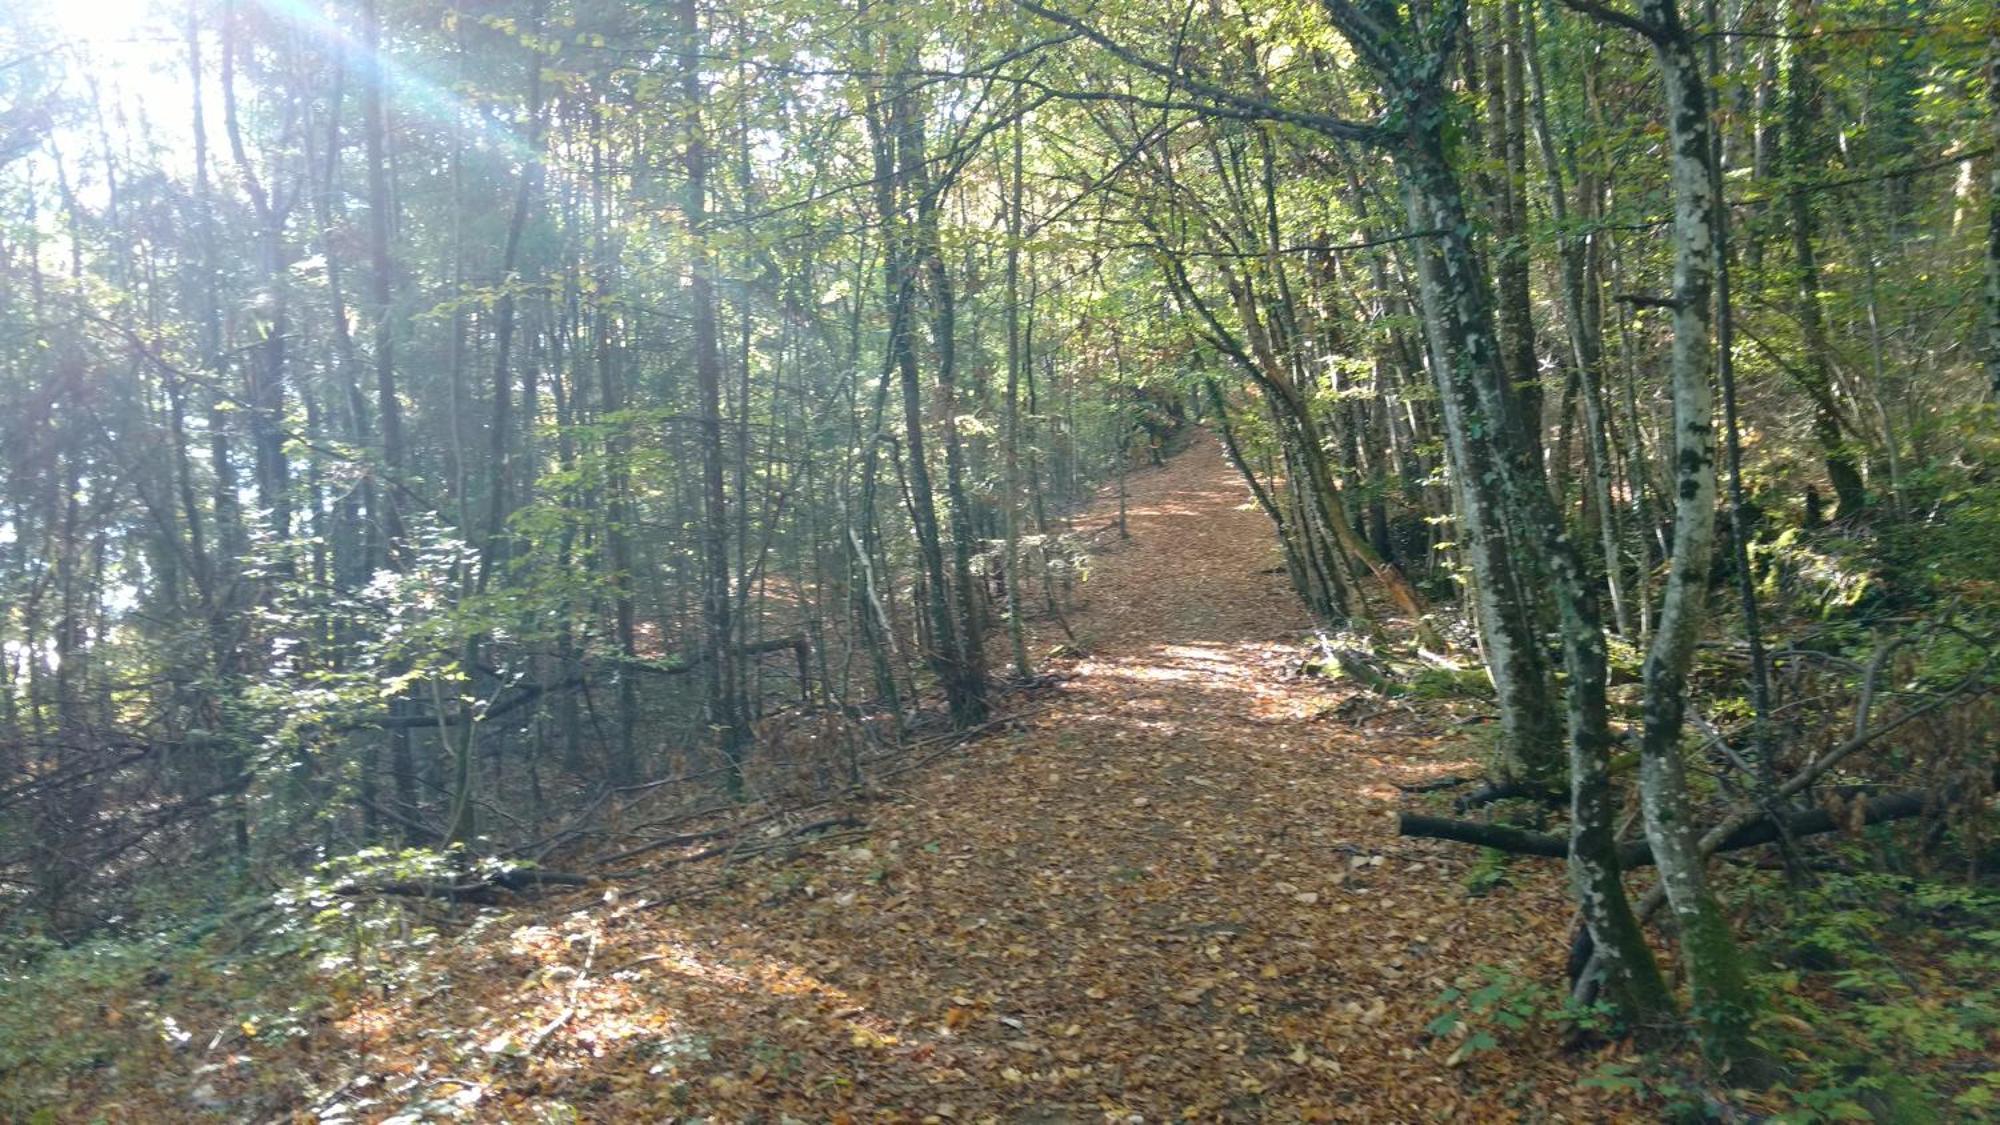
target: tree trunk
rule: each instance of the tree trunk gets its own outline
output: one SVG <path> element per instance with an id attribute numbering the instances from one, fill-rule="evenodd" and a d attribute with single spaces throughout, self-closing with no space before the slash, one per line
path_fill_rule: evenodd
<path id="1" fill-rule="evenodd" d="M 263 291 L 258 295 L 255 322 L 259 338 L 252 361 L 245 368 L 256 497 L 274 536 L 282 542 L 291 536 L 291 503 L 285 429 L 285 376 L 289 327 L 287 313 L 287 271 L 290 264 L 285 236 L 291 201 L 275 176 L 268 184 L 258 175 L 242 137 L 236 98 L 237 15 L 233 1 L 225 6 L 221 52 L 221 78 L 225 131 L 239 174 L 259 221 L 259 268 Z"/>
<path id="2" fill-rule="evenodd" d="M 1995 401 L 2000 403 L 2000 33 L 1996 33 L 1990 41 L 1987 82 L 1987 106 L 1993 153 L 1989 156 L 1988 235 L 1985 266 L 1986 282 L 1984 308 L 1987 334 L 1986 361 L 1989 389 Z"/>
<path id="3" fill-rule="evenodd" d="M 702 543 L 704 643 L 714 655 L 708 666 L 708 720 L 717 737 L 731 796 L 743 794 L 743 759 L 750 742 L 750 731 L 738 692 L 736 624 L 733 619 L 728 504 L 725 487 L 725 456 L 721 407 L 721 372 L 712 253 L 707 244 L 708 146 L 701 61 L 706 46 L 695 0 L 680 0 L 675 6 L 687 141 L 683 160 L 687 178 L 684 210 L 691 243 L 690 282 L 702 466 Z"/>
<path id="4" fill-rule="evenodd" d="M 1527 446 L 1510 420 L 1505 368 L 1500 359 L 1484 266 L 1471 240 L 1472 227 L 1457 177 L 1447 160 L 1445 91 L 1435 76 L 1442 67 L 1405 60 L 1413 75 L 1382 74 L 1386 86 L 1407 105 L 1407 129 L 1393 151 L 1409 197 L 1412 229 L 1436 232 L 1422 257 L 1421 292 L 1438 343 L 1440 392 L 1446 404 L 1447 428 L 1459 431 L 1458 443 L 1492 445 L 1492 478 L 1511 523 L 1541 549 L 1555 591 L 1566 664 L 1572 810 L 1572 870 L 1583 915 L 1601 951 L 1610 990 L 1626 1016 L 1644 1024 L 1671 1010 L 1671 1000 L 1625 894 L 1617 861 L 1607 772 L 1611 740 L 1606 703 L 1606 650 L 1595 596 Z M 1394 63 L 1395 54 L 1367 24 L 1341 19 L 1345 4 L 1329 7 L 1348 37 L 1366 43 L 1366 52 Z"/>
<path id="5" fill-rule="evenodd" d="M 1593 249 L 1589 234 L 1580 238 L 1568 232 L 1569 212 L 1560 163 L 1548 120 L 1546 92 L 1537 34 L 1538 18 L 1532 11 L 1522 15 L 1524 47 L 1532 90 L 1532 110 L 1537 141 L 1547 179 L 1551 218 L 1559 233 L 1559 276 L 1562 287 L 1562 303 L 1584 405 L 1590 496 L 1597 514 L 1606 583 L 1615 627 L 1621 635 L 1630 636 L 1634 628 L 1624 589 L 1617 515 L 1611 500 L 1612 456 L 1608 446 L 1608 421 L 1603 390 L 1603 348 L 1597 303 L 1586 295 L 1596 284 L 1589 267 Z"/>
<path id="6" fill-rule="evenodd" d="M 1795 259 L 1796 281 L 1795 307 L 1804 346 L 1803 364 L 1790 369 L 1813 404 L 1812 433 L 1822 452 L 1825 468 L 1837 500 L 1835 516 L 1841 518 L 1857 514 L 1865 504 L 1865 490 L 1856 459 L 1846 442 L 1834 381 L 1832 354 L 1820 298 L 1821 278 L 1816 255 L 1814 218 L 1804 183 L 1815 170 L 1820 149 L 1817 138 L 1817 77 L 1814 71 L 1817 53 L 1811 40 L 1812 0 L 1792 0 L 1791 27 L 1798 33 L 1787 46 L 1790 52 L 1786 112 L 1787 146 L 1792 185 L 1787 194 L 1790 233 Z"/>
<path id="7" fill-rule="evenodd" d="M 1679 928 L 1684 964 L 1692 985 L 1694 1013 L 1709 1057 L 1726 1064 L 1749 1063 L 1756 1053 L 1748 1038 L 1753 1004 L 1733 935 L 1706 881 L 1703 858 L 1697 846 L 1680 740 L 1690 669 L 1712 561 L 1717 492 L 1711 371 L 1710 310 L 1719 239 L 1714 154 L 1705 80 L 1674 0 L 1642 0 L 1642 17 L 1651 28 L 1664 88 L 1671 147 L 1671 181 L 1674 197 L 1674 332 L 1670 369 L 1674 411 L 1675 506 L 1672 553 L 1653 642 L 1644 667 L 1645 703 L 1640 755 L 1640 792 L 1647 832 Z"/>
<path id="8" fill-rule="evenodd" d="M 977 538 L 966 481 L 968 470 L 958 424 L 956 294 L 940 242 L 939 213 L 947 183 L 933 183 L 924 153 L 924 119 L 914 95 L 910 98 L 913 112 L 906 118 L 910 181 L 916 196 L 916 249 L 928 278 L 932 308 L 932 343 L 937 355 L 937 395 L 945 460 L 945 488 L 951 536 L 951 587 L 958 617 L 957 658 L 954 673 L 959 688 L 953 697 L 954 721 L 967 728 L 984 721 L 987 715 L 983 609 L 970 564 Z"/>
<path id="9" fill-rule="evenodd" d="M 1023 235 L 1023 121 L 1017 92 L 1008 179 L 1006 270 L 1007 371 L 1005 395 L 1004 503 L 1005 537 L 1004 579 L 1009 635 L 1016 675 L 1024 682 L 1032 677 L 1021 610 L 1020 532 L 1019 389 L 1023 360 L 1021 326 L 1020 248 Z M 1124 523 L 1121 491 L 1121 529 Z"/>

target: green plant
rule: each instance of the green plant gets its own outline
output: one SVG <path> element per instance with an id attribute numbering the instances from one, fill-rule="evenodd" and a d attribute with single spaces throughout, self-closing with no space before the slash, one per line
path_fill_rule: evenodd
<path id="1" fill-rule="evenodd" d="M 1493 848 L 1483 848 L 1465 878 L 1464 882 L 1468 896 L 1481 897 L 1505 883 L 1511 860 L 1510 854 Z"/>
<path id="2" fill-rule="evenodd" d="M 2000 917 L 2000 897 L 1975 886 L 1876 874 L 1832 875 L 1801 894 L 1759 896 L 1766 914 L 1760 951 L 1773 967 L 1757 981 L 1771 1002 L 1758 1034 L 1792 1072 L 1775 1094 L 1786 1106 L 1781 1120 L 1847 1120 L 1931 1121 L 1986 1107 L 2000 1092 L 1986 1064 L 2000 1045 L 2000 943 L 1993 940 Z"/>
<path id="3" fill-rule="evenodd" d="M 1439 1012 L 1425 1027 L 1432 1037 L 1461 1037 L 1451 1059 L 1456 1062 L 1499 1047 L 1504 1038 L 1536 1026 L 1562 1027 L 1571 1017 L 1569 1003 L 1548 985 L 1501 966 L 1483 965 L 1474 967 L 1458 983 L 1439 994 Z"/>
<path id="4" fill-rule="evenodd" d="M 1491 698 L 1493 694 L 1491 682 L 1485 670 L 1478 666 L 1459 668 L 1425 665 L 1415 670 L 1403 685 L 1401 694 L 1415 700 L 1437 700 L 1457 698 Z"/>

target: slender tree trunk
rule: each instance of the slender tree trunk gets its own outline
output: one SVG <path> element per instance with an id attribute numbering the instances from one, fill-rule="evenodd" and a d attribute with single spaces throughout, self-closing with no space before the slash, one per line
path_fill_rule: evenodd
<path id="1" fill-rule="evenodd" d="M 591 360 L 597 377 L 598 416 L 604 431 L 604 525 L 605 586 L 611 591 L 612 639 L 623 662 L 617 681 L 617 722 L 612 734 L 610 774 L 614 783 L 626 786 L 639 779 L 641 769 L 636 740 L 639 720 L 638 659 L 638 612 L 632 600 L 632 549 L 627 525 L 631 522 L 632 501 L 625 430 L 625 385 L 616 348 L 611 315 L 617 284 L 617 260 L 611 249 L 610 218 L 605 197 L 606 161 L 603 119 L 593 118 L 590 124 L 590 182 L 591 250 L 589 295 Z"/>
<path id="2" fill-rule="evenodd" d="M 1718 202 L 1713 211 L 1717 249 L 1714 263 L 1716 374 L 1723 407 L 1733 565 L 1749 660 L 1748 683 L 1755 725 L 1752 740 L 1757 775 L 1754 782 L 1760 801 L 1775 813 L 1776 767 L 1769 663 L 1762 633 L 1760 608 L 1749 548 L 1756 529 L 1748 504 L 1744 481 L 1737 392 L 1734 363 L 1734 328 L 1733 307 L 1734 246 L 1730 208 L 1723 204 L 1727 153 L 1718 128 L 1712 141 L 1713 199 Z M 1711 75 L 1720 69 L 1719 47 L 1712 37 L 1707 47 Z M 1711 0 L 1710 25 L 1716 24 Z"/>
<path id="3" fill-rule="evenodd" d="M 1502 360 L 1509 374 L 1511 391 L 1516 397 L 1516 424 L 1521 426 L 1539 469 L 1547 462 L 1543 439 L 1543 397 L 1532 317 L 1526 193 L 1527 188 L 1520 0 L 1504 0 L 1497 15 L 1498 26 L 1489 46 L 1486 85 L 1489 147 L 1498 170 L 1492 201 L 1495 218 L 1496 317 Z"/>
<path id="4" fill-rule="evenodd" d="M 198 704 L 205 720 L 224 732 L 218 768 L 232 772 L 241 770 L 241 752 L 232 733 L 223 724 L 221 701 L 234 687 L 240 664 L 238 575 L 248 547 L 233 459 L 230 400 L 223 390 L 224 355 L 219 286 L 220 268 L 203 93 L 205 78 L 195 0 L 190 0 L 186 30 L 192 101 L 192 132 L 201 280 L 199 298 L 201 362 L 210 387 L 206 422 L 209 438 L 212 513 L 216 531 L 213 579 L 214 596 L 208 607 L 207 635 L 214 692 Z M 238 855 L 247 853 L 249 842 L 247 810 L 239 797 L 234 799 L 230 817 Z M 38 269 L 36 304 L 41 305 Z"/>
<path id="5" fill-rule="evenodd" d="M 686 143 L 684 165 L 687 179 L 684 209 L 691 247 L 689 300 L 692 306 L 694 358 L 701 441 L 702 506 L 703 642 L 708 649 L 708 720 L 718 740 L 731 796 L 743 795 L 743 761 L 752 736 L 739 694 L 737 626 L 732 613 L 732 575 L 721 396 L 722 369 L 717 321 L 713 254 L 708 244 L 707 208 L 709 152 L 701 62 L 707 40 L 700 27 L 696 0 L 679 0 L 675 7 Z"/>
<path id="6" fill-rule="evenodd" d="M 290 538 L 292 506 L 285 432 L 287 350 L 289 339 L 286 229 L 292 198 L 272 167 L 269 183 L 258 175 L 242 136 L 237 105 L 235 73 L 239 40 L 234 0 L 225 5 L 221 51 L 221 77 L 225 131 L 240 177 L 259 220 L 259 268 L 263 291 L 259 294 L 255 320 L 259 337 L 254 360 L 246 366 L 246 389 L 257 501 L 276 540 Z"/>
<path id="7" fill-rule="evenodd" d="M 1815 70 L 1818 52 L 1811 43 L 1812 0 L 1791 0 L 1791 26 L 1797 33 L 1789 43 L 1786 106 L 1787 152 L 1793 187 L 1786 193 L 1796 278 L 1795 306 L 1805 351 L 1795 377 L 1813 403 L 1812 432 L 1821 449 L 1825 468 L 1837 500 L 1836 518 L 1855 515 L 1866 505 L 1864 485 L 1854 453 L 1847 447 L 1835 385 L 1832 355 L 1820 294 L 1821 276 L 1818 264 L 1814 216 L 1804 181 L 1815 171 L 1819 152 L 1817 119 L 1818 79 Z"/>
<path id="8" fill-rule="evenodd" d="M 1675 507 L 1672 552 L 1655 635 L 1643 672 L 1646 691 L 1640 765 L 1640 793 L 1649 840 L 1679 928 L 1684 964 L 1692 985 L 1694 1012 L 1709 1056 L 1725 1063 L 1745 1063 L 1756 1053 L 1749 1040 L 1752 1001 L 1735 940 L 1707 883 L 1689 796 L 1680 741 L 1690 669 L 1712 561 L 1717 487 L 1711 371 L 1710 312 L 1719 241 L 1714 151 L 1705 80 L 1675 0 L 1642 0 L 1642 18 L 1650 28 L 1663 79 L 1671 147 L 1671 181 L 1675 202 L 1674 334 L 1670 367 L 1674 412 Z"/>
<path id="9" fill-rule="evenodd" d="M 2000 33 L 1996 33 L 1990 41 L 1987 78 L 1988 122 L 1994 153 L 1988 159 L 1991 166 L 1987 204 L 1988 218 L 1988 236 L 1985 266 L 1986 365 L 1990 392 L 1996 402 L 2000 402 Z"/>
<path id="10" fill-rule="evenodd" d="M 951 579 L 958 620 L 958 657 L 955 672 L 959 687 L 953 710 L 956 721 L 969 727 L 983 721 L 988 711 L 985 692 L 984 614 L 970 564 L 978 540 L 966 479 L 969 473 L 958 422 L 956 293 L 942 250 L 939 226 L 942 197 L 949 184 L 933 181 L 924 155 L 923 114 L 913 111 L 906 120 L 910 181 L 916 197 L 916 249 L 928 278 L 932 308 L 932 343 L 937 355 L 937 394 L 945 462 L 945 487 L 951 537 Z"/>
<path id="11" fill-rule="evenodd" d="M 493 403 L 489 431 L 489 481 L 486 518 L 471 587 L 473 595 L 484 594 L 508 550 L 506 522 L 511 511 L 515 445 L 511 364 L 517 323 L 517 278 L 526 224 L 539 196 L 542 178 L 543 108 L 542 56 L 539 48 L 531 47 L 528 105 L 530 154 L 516 189 L 498 275 L 499 296 L 495 306 L 495 340 L 492 382 Z M 445 840 L 450 843 L 469 843 L 474 830 L 473 763 L 478 723 L 470 720 L 459 725 L 451 749 L 451 801 Z M 469 681 L 474 675 L 487 634 L 483 630 L 470 633 L 464 643 L 461 672 Z M 532 19 L 538 34 L 543 18 L 539 0 Z"/>
<path id="12" fill-rule="evenodd" d="M 1017 676 L 1026 682 L 1034 673 L 1028 655 L 1021 605 L 1020 531 L 1019 389 L 1022 364 L 1020 254 L 1023 231 L 1023 131 L 1018 92 L 1015 99 L 1008 182 L 1006 270 L 1007 372 L 1005 396 L 1004 503 L 1005 537 L 1004 577 L 1010 642 Z"/>
<path id="13" fill-rule="evenodd" d="M 984 685 L 969 678 L 964 642 L 955 621 L 945 555 L 928 461 L 923 394 L 915 338 L 916 273 L 924 265 L 922 237 L 902 215 L 906 195 L 914 191 L 923 159 L 923 122 L 906 79 L 900 74 L 892 78 L 884 100 L 871 115 L 876 151 L 878 213 L 885 227 L 884 279 L 889 315 L 888 349 L 898 375 L 905 435 L 909 507 L 923 569 L 922 596 L 930 627 L 928 659 L 946 694 L 955 724 L 976 726 L 985 716 Z"/>
<path id="14" fill-rule="evenodd" d="M 1634 627 L 1624 588 L 1617 514 L 1611 500 L 1612 469 L 1603 386 L 1604 366 L 1601 326 L 1596 319 L 1597 303 L 1587 298 L 1586 289 L 1595 285 L 1590 275 L 1591 236 L 1579 237 L 1569 232 L 1569 212 L 1560 163 L 1548 120 L 1547 101 L 1537 34 L 1538 18 L 1531 10 L 1521 20 L 1528 74 L 1531 80 L 1534 129 L 1548 184 L 1550 216 L 1559 233 L 1559 276 L 1562 288 L 1562 303 L 1583 398 L 1591 502 L 1597 513 L 1606 583 L 1614 624 L 1621 635 L 1631 636 Z"/>
<path id="15" fill-rule="evenodd" d="M 379 523 L 381 555 L 367 562 L 400 572 L 406 565 L 401 489 L 408 466 L 395 361 L 397 326 L 391 234 L 394 220 L 387 141 L 388 131 L 387 76 L 382 65 L 380 19 L 376 0 L 365 0 L 362 61 L 366 68 L 362 107 L 368 205 L 369 304 L 374 320 L 372 339 L 375 411 L 381 436 L 381 482 L 372 482 L 366 496 L 373 504 L 372 514 Z M 415 822 L 417 807 L 414 757 L 409 728 L 398 726 L 387 733 L 398 811 L 406 825 Z M 408 711 L 407 694 L 389 703 L 392 715 Z"/>

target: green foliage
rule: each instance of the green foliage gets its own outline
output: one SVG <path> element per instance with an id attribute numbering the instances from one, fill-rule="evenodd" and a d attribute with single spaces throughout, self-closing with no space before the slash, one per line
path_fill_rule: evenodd
<path id="1" fill-rule="evenodd" d="M 334 989 L 370 988 L 389 990 L 408 984 L 419 960 L 408 955 L 436 943 L 437 931 L 414 920 L 403 897 L 365 894 L 367 888 L 395 884 L 454 884 L 501 870 L 503 864 L 490 858 L 469 862 L 459 852 L 417 848 L 390 849 L 377 846 L 321 863 L 313 872 L 272 896 L 272 903 L 283 922 L 272 933 L 278 951 L 307 960 Z"/>
<path id="2" fill-rule="evenodd" d="M 1888 595 L 1875 564 L 1874 544 L 1861 535 L 1838 532 L 1816 532 L 1793 528 L 1753 550 L 1753 564 L 1764 576 L 1760 595 L 1771 604 L 1787 608 L 1794 613 L 1826 619 L 1848 618 Z"/>
<path id="3" fill-rule="evenodd" d="M 1829 876 L 1807 891 L 1788 894 L 1768 879 L 1736 888 L 1761 916 L 1754 955 L 1767 968 L 1752 981 L 1765 1004 L 1754 1035 L 1781 1065 L 1782 1078 L 1771 1090 L 1751 1096 L 1682 1070 L 1689 1063 L 1673 1049 L 1600 1061 L 1579 1084 L 1643 1097 L 1662 1120 L 1710 1120 L 1717 1105 L 1742 1102 L 1773 1120 L 1791 1122 L 1854 1121 L 1923 1122 L 1985 1116 L 2000 1108 L 2000 1072 L 1990 1061 L 2000 1055 L 2000 893 L 1960 884 L 1875 875 Z M 1608 1008 L 1579 1008 L 1550 985 L 1503 967 L 1479 966 L 1441 994 L 1427 1034 L 1452 1042 L 1454 1062 L 1503 1048 L 1512 1036 L 1615 1031 Z"/>
<path id="4" fill-rule="evenodd" d="M 1785 1120 L 1931 1121 L 1988 1105 L 1999 1091 L 1990 1062 L 2000 1047 L 2000 894 L 1960 884 L 1877 875 L 1839 875 L 1794 896 L 1772 895 L 1768 883 L 1753 891 L 1767 914 L 1758 951 L 1771 966 L 1757 982 L 1771 1000 L 1759 1032 L 1790 1072 L 1777 1096 L 1786 1103 Z"/>
<path id="5" fill-rule="evenodd" d="M 1509 1037 L 1531 1033 L 1563 1035 L 1604 1032 L 1612 1027 L 1614 1013 L 1606 1003 L 1578 1004 L 1566 993 L 1544 981 L 1523 975 L 1506 966 L 1478 965 L 1439 995 L 1437 1015 L 1425 1026 L 1428 1035 L 1442 1038 L 1457 1037 L 1458 1043 L 1451 1057 L 1458 1062 L 1500 1047 Z"/>
<path id="6" fill-rule="evenodd" d="M 1614 682 L 1621 680 L 1638 681 L 1642 674 L 1646 653 L 1633 639 L 1611 634 L 1606 639 L 1607 672 Z"/>
<path id="7" fill-rule="evenodd" d="M 158 1069 L 190 1070 L 182 1056 L 245 1040 L 273 1041 L 300 1036 L 329 1000 L 310 983 L 309 963 L 291 955 L 283 926 L 271 926 L 269 900 L 247 898 L 223 908 L 172 921 L 149 931 L 104 935 L 66 949 L 38 939 L 14 940 L 0 951 L 0 989 L 6 996 L 0 1015 L 0 1119 L 48 1121 L 49 1106 L 65 1103 L 70 1073 L 108 1067 L 139 1083 Z"/>
<path id="8" fill-rule="evenodd" d="M 1464 882 L 1468 896 L 1480 897 L 1506 883 L 1508 870 L 1512 860 L 1511 854 L 1492 848 L 1485 848 L 1480 851 L 1478 858 L 1467 873 Z"/>
<path id="9" fill-rule="evenodd" d="M 1457 698 L 1491 699 L 1494 693 L 1491 681 L 1485 670 L 1479 666 L 1449 667 L 1427 664 L 1418 668 L 1405 679 L 1400 681 L 1402 694 L 1414 700 L 1437 700 Z"/>
<path id="10" fill-rule="evenodd" d="M 1894 525 L 1885 532 L 1884 553 L 1905 581 L 1935 597 L 1956 597 L 1981 610 L 2000 611 L 2000 574 L 1993 561 L 2000 556 L 2000 483 L 1972 483 L 1960 477 L 1953 486 L 1939 491 L 1930 509 L 1918 518 Z"/>
<path id="11" fill-rule="evenodd" d="M 388 993 L 417 985 L 438 968 L 423 955 L 442 939 L 438 928 L 412 911 L 410 898 L 352 893 L 356 888 L 393 882 L 456 882 L 491 868 L 443 851 L 375 848 L 326 862 L 274 894 L 251 896 L 178 916 L 163 913 L 153 928 L 103 936 L 66 949 L 44 938 L 14 938 L 0 948 L 0 1057 L 0 1119 L 25 1120 L 63 1097 L 67 1073 L 111 1066 L 137 1077 L 158 1066 L 183 1076 L 193 1069 L 183 1056 L 231 1043 L 272 1045 L 307 1037 L 326 1014 L 364 993 Z M 490 919 L 482 916 L 465 929 L 464 938 L 477 938 Z"/>

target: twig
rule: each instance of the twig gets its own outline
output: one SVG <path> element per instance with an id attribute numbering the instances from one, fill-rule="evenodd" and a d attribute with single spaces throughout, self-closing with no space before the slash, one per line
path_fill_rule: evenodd
<path id="1" fill-rule="evenodd" d="M 577 998 L 591 971 L 598 939 L 594 931 L 590 936 L 583 965 L 570 987 L 568 1001 L 563 1011 L 541 1028 L 522 1050 L 523 1056 L 532 1056 L 537 1053 L 546 1040 L 575 1016 Z"/>
<path id="2" fill-rule="evenodd" d="M 605 878 L 628 878 L 644 873 L 726 855 L 753 855 L 786 847 L 797 837 L 836 827 L 852 827 L 865 828 L 865 822 L 851 815 L 844 815 L 799 826 L 787 830 L 777 839 L 762 845 L 745 847 L 747 840 L 740 834 L 729 841 L 686 856 L 677 857 L 663 861 L 652 868 L 626 871 L 609 874 Z"/>

